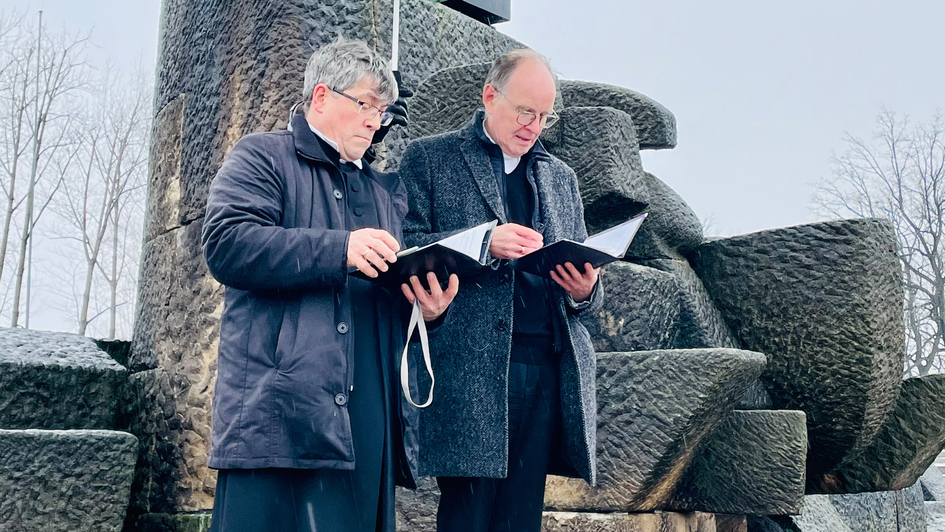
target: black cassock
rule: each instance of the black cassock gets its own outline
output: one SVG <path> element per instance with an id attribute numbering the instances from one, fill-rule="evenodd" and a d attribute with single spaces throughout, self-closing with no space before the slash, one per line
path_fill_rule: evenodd
<path id="1" fill-rule="evenodd" d="M 353 309 L 352 331 L 354 335 L 354 390 L 349 394 L 348 409 L 351 422 L 356 464 L 354 471 L 323 469 L 233 469 L 219 471 L 210 532 L 394 532 L 394 496 L 393 451 L 385 442 L 391 442 L 391 407 L 390 392 L 384 388 L 390 369 L 382 367 L 377 318 L 392 310 L 377 308 L 376 287 L 371 282 L 349 277 L 348 287 Z M 376 207 L 369 187 L 375 186 L 353 164 L 340 164 L 345 181 L 342 185 L 346 193 L 346 220 L 350 231 L 367 227 L 379 227 Z M 326 154 L 338 153 L 322 142 Z"/>

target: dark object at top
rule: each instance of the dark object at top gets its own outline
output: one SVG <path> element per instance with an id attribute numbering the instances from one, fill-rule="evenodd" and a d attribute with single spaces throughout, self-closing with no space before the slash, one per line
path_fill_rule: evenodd
<path id="1" fill-rule="evenodd" d="M 511 14 L 510 4 L 512 0 L 433 0 L 462 13 L 474 19 L 489 25 L 509 21 Z"/>

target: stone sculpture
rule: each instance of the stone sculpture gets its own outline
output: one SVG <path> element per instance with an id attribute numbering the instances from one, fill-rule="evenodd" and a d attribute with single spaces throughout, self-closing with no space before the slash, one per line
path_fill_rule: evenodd
<path id="1" fill-rule="evenodd" d="M 677 143 L 675 116 L 652 98 L 621 87 L 563 79 L 556 107 L 562 120 L 542 137 L 548 149 L 578 170 L 588 225 L 592 233 L 646 209 L 650 214 L 624 260 L 605 267 L 607 306 L 586 321 L 598 351 L 600 485 L 593 488 L 567 479 L 551 478 L 546 489 L 546 531 L 758 531 L 879 530 L 896 521 L 920 531 L 921 489 L 914 482 L 945 444 L 943 383 L 937 375 L 901 382 L 903 358 L 902 286 L 892 226 L 880 220 L 834 221 L 706 241 L 699 218 L 669 186 L 643 168 L 640 149 L 672 149 Z M 232 144 L 245 133 L 284 127 L 288 108 L 298 99 L 303 61 L 312 49 L 342 33 L 388 51 L 390 0 L 299 1 L 295 0 L 165 0 L 163 7 L 145 239 L 134 336 L 127 370 L 84 339 L 0 330 L 0 430 L 0 481 L 0 529 L 16 514 L 5 500 L 25 497 L 44 477 L 26 474 L 32 463 L 14 449 L 29 444 L 41 449 L 65 485 L 91 487 L 83 453 L 67 449 L 101 449 L 110 465 L 98 472 L 115 485 L 108 493 L 69 491 L 94 502 L 101 520 L 63 530 L 118 530 L 111 504 L 132 480 L 133 447 L 137 454 L 125 531 L 206 530 L 216 477 L 206 466 L 222 288 L 208 275 L 200 252 L 199 237 L 208 184 Z M 497 54 L 522 45 L 455 12 L 425 0 L 404 0 L 400 64 L 413 96 L 409 129 L 392 131 L 379 151 L 381 165 L 394 170 L 408 139 L 460 127 L 476 106 L 487 64 Z M 432 532 L 437 492 L 428 478 L 417 492 L 397 492 L 400 529 Z M 36 481 L 13 489 L 10 474 Z M 78 430 L 120 428 L 131 431 L 139 439 L 121 433 Z M 42 391 L 30 397 L 21 392 L 29 385 Z"/>

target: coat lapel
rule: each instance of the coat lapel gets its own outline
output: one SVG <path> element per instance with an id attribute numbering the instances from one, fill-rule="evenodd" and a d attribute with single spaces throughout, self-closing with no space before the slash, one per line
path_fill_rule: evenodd
<path id="1" fill-rule="evenodd" d="M 497 181 L 491 161 L 487 152 L 479 144 L 479 140 L 472 138 L 466 138 L 460 147 L 467 164 L 482 196 L 500 223 L 507 223 L 505 211 L 500 198 Z"/>

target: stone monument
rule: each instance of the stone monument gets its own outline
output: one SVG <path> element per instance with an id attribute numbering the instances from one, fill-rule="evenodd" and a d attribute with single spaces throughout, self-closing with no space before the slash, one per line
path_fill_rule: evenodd
<path id="1" fill-rule="evenodd" d="M 594 233 L 645 209 L 650 214 L 625 259 L 604 268 L 608 296 L 604 309 L 585 320 L 598 352 L 598 486 L 551 476 L 546 487 L 545 531 L 712 531 L 924 530 L 925 505 L 918 479 L 945 445 L 945 379 L 936 375 L 903 381 L 902 283 L 893 228 L 883 220 L 841 220 L 706 240 L 698 217 L 670 187 L 643 168 L 640 149 L 672 149 L 676 144 L 676 118 L 654 99 L 624 88 L 584 81 L 562 80 L 556 106 L 562 120 L 541 137 L 547 149 L 573 167 L 579 176 L 588 229 Z M 206 466 L 223 288 L 207 273 L 199 243 L 208 186 L 231 146 L 246 133 L 285 128 L 289 107 L 299 99 L 305 60 L 313 49 L 339 35 L 364 40 L 383 53 L 389 53 L 391 2 L 384 0 L 164 0 L 145 234 L 135 327 L 130 356 L 119 363 L 82 337 L 20 336 L 21 331 L 0 331 L 0 501 L 0 529 L 22 530 L 49 517 L 52 506 L 62 519 L 46 530 L 119 530 L 123 514 L 125 531 L 204 531 L 208 525 L 216 477 Z M 460 127 L 475 109 L 488 63 L 501 52 L 523 46 L 492 28 L 429 0 L 403 0 L 400 65 L 408 87 L 414 90 L 409 129 L 393 131 L 380 149 L 379 167 L 394 170 L 408 139 Z M 400 530 L 431 532 L 437 495 L 434 482 L 426 478 L 417 492 L 397 492 Z M 67 489 L 62 497 L 49 485 L 51 477 Z M 25 447 L 41 449 L 39 457 L 20 452 Z M 115 489 L 95 490 L 104 481 Z"/>

